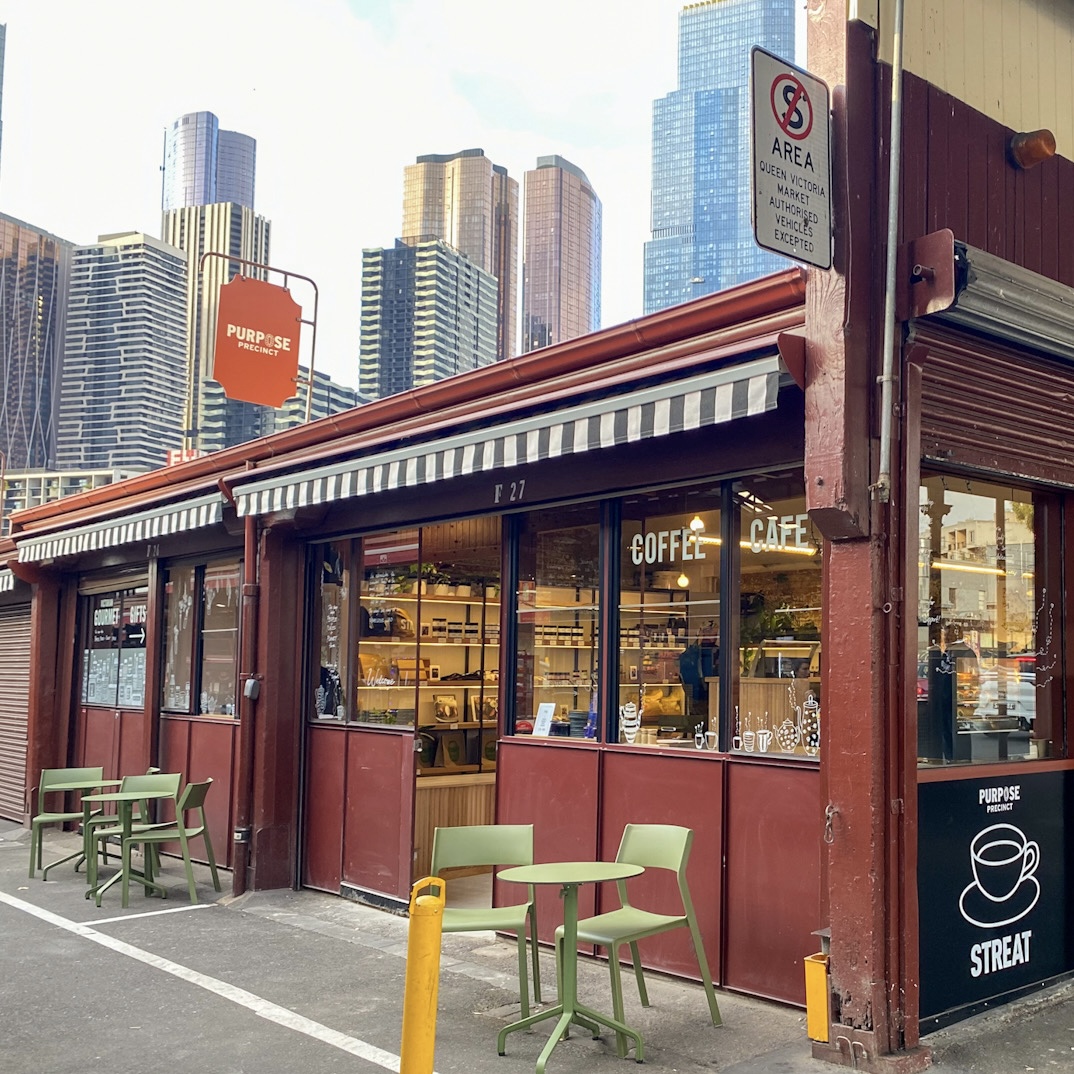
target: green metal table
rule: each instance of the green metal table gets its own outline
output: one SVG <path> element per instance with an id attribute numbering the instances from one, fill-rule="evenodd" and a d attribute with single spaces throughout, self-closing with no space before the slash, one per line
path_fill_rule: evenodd
<path id="1" fill-rule="evenodd" d="M 98 790 L 104 787 L 120 785 L 122 781 L 118 779 L 93 779 L 89 780 L 66 781 L 54 784 L 50 787 L 50 791 L 71 792 L 82 792 Z M 84 850 L 74 852 L 58 859 L 41 868 L 41 881 L 47 880 L 47 874 L 52 868 L 71 860 L 77 858 L 74 868 L 77 872 L 78 866 L 85 859 Z M 87 815 L 84 806 L 82 815 Z M 87 863 L 87 874 L 90 867 Z"/>
<path id="2" fill-rule="evenodd" d="M 89 820 L 93 805 L 111 802 L 117 805 L 117 820 L 122 830 L 121 853 L 126 840 L 132 833 L 132 819 L 133 807 L 136 802 L 161 799 L 175 799 L 174 794 L 163 790 L 153 791 L 139 790 L 135 791 L 122 791 L 83 795 L 84 822 L 83 826 L 88 888 L 85 894 L 86 898 L 95 898 L 97 906 L 101 906 L 102 893 L 119 880 L 123 879 L 122 906 L 126 909 L 129 899 L 129 879 L 134 878 L 147 888 L 154 890 L 165 896 L 167 890 L 153 880 L 148 853 L 144 873 L 130 869 L 129 863 L 102 884 L 97 884 L 97 848 L 92 845 L 96 837 L 91 831 Z"/>
<path id="3" fill-rule="evenodd" d="M 556 1044 L 566 1036 L 571 1024 L 576 1023 L 591 1031 L 596 1039 L 601 1025 L 632 1038 L 635 1043 L 635 1061 L 643 1062 L 643 1040 L 639 1033 L 624 1024 L 579 1003 L 577 999 L 577 953 L 578 887 L 582 884 L 614 881 L 636 876 L 644 871 L 642 866 L 613 862 L 556 862 L 506 868 L 497 874 L 500 879 L 511 882 L 538 885 L 558 884 L 563 902 L 563 930 L 562 963 L 559 969 L 560 991 L 559 1004 L 507 1026 L 498 1034 L 498 1054 L 505 1055 L 506 1038 L 509 1033 L 526 1028 L 546 1019 L 557 1018 L 556 1027 L 537 1060 L 536 1074 L 543 1074 L 548 1059 Z"/>

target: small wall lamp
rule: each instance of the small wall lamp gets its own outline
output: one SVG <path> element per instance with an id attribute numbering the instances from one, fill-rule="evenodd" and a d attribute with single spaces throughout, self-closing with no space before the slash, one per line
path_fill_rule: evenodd
<path id="1" fill-rule="evenodd" d="M 1031 168 L 1054 156 L 1056 151 L 1056 143 L 1054 134 L 1045 128 L 1037 131 L 1018 133 L 1013 135 L 1008 146 L 1008 151 L 1013 164 L 1023 170 Z"/>

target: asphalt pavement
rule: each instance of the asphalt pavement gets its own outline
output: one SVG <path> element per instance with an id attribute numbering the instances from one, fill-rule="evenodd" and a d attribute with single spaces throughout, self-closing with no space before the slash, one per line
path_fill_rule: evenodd
<path id="1" fill-rule="evenodd" d="M 84 874 L 65 864 L 44 881 L 28 878 L 29 834 L 0 820 L 0 1070 L 8 1074 L 59 1074 L 150 1069 L 175 1074 L 380 1074 L 398 1069 L 408 921 L 403 917 L 316 892 L 273 891 L 229 897 L 230 875 L 223 873 L 224 893 L 212 891 L 207 869 L 198 869 L 199 905 L 189 903 L 181 861 L 164 859 L 165 901 L 132 892 L 129 910 L 121 910 L 118 886 L 106 892 L 101 909 L 85 897 Z M 719 991 L 724 1026 L 711 1026 L 701 985 L 648 973 L 651 1006 L 643 1009 L 625 976 L 626 1021 L 645 1036 L 645 1067 L 662 1074 L 819 1074 L 839 1068 L 812 1058 L 802 1010 Z M 508 1036 L 506 1057 L 496 1055 L 496 1033 L 519 1016 L 515 944 L 489 933 L 443 937 L 434 1066 L 442 1074 L 531 1074 L 553 1024 L 549 1021 Z M 951 1074 L 1014 1074 L 1074 1070 L 1074 985 L 1068 982 L 925 1037 L 936 1069 Z M 552 1052 L 547 1074 L 624 1071 L 611 1034 L 595 1040 L 578 1028 Z M 593 959 L 580 960 L 579 995 L 593 1006 L 607 1007 L 607 966 Z M 46 836 L 45 862 L 77 847 L 80 839 L 70 832 Z M 554 960 L 548 951 L 541 953 L 546 1002 L 554 1001 Z"/>

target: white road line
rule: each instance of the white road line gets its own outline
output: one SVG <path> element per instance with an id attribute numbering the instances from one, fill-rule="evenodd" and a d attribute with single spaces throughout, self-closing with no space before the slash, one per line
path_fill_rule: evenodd
<path id="1" fill-rule="evenodd" d="M 398 1056 L 368 1043 L 341 1033 L 238 987 L 231 985 L 102 933 L 91 927 L 65 918 L 0 891 L 0 902 L 36 917 L 45 922 L 193 984 L 248 1009 L 256 1015 L 281 1026 L 304 1034 L 398 1074 L 400 1061 Z"/>
<path id="2" fill-rule="evenodd" d="M 217 904 L 211 903 L 198 903 L 171 907 L 166 909 L 143 912 L 102 919 L 94 919 L 94 926 L 99 926 L 106 923 L 120 922 L 161 915 L 178 913 L 187 911 L 213 908 Z"/>

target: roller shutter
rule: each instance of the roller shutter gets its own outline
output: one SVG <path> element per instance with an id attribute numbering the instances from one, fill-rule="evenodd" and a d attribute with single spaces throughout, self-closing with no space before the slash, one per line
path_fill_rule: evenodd
<path id="1" fill-rule="evenodd" d="M 26 771 L 30 653 L 30 606 L 26 605 L 13 608 L 0 609 L 0 817 L 21 822 L 26 818 Z"/>

